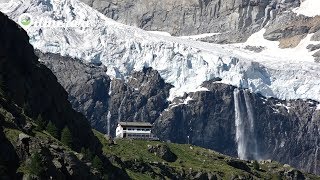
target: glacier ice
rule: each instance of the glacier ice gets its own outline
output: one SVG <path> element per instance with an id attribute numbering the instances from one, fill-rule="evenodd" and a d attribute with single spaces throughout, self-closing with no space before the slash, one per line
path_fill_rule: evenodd
<path id="1" fill-rule="evenodd" d="M 295 8 L 294 11 L 295 13 L 300 14 L 307 16 L 312 17 L 319 15 L 320 15 L 319 9 L 320 7 L 320 1 L 318 0 L 304 0 L 303 2 L 302 0 L 300 7 Z"/>
<path id="2" fill-rule="evenodd" d="M 62 1 L 52 0 L 19 0 L 15 6 L 15 10 L 6 14 L 17 22 L 19 15 L 26 12 L 33 16 L 35 24 L 26 30 L 34 47 L 44 52 L 59 53 L 65 56 L 71 56 L 89 62 L 97 63 L 101 62 L 108 68 L 107 74 L 114 78 L 126 79 L 134 71 L 138 71 L 145 67 L 151 67 L 157 70 L 167 83 L 174 85 L 170 93 L 170 100 L 177 96 L 181 96 L 185 92 L 191 92 L 202 89 L 201 84 L 205 81 L 219 76 L 223 83 L 230 84 L 242 88 L 247 88 L 254 92 L 259 93 L 267 97 L 276 97 L 282 99 L 312 99 L 320 101 L 320 64 L 314 63 L 310 54 L 294 54 L 296 50 L 288 51 L 267 51 L 260 53 L 251 52 L 243 48 L 245 44 L 219 45 L 164 35 L 157 33 L 144 31 L 137 28 L 124 25 L 111 20 L 85 4 L 77 0 L 66 0 Z M 75 24 L 79 27 L 68 27 L 54 26 L 55 22 Z M 254 42 L 258 42 L 262 39 L 253 39 Z M 269 41 L 266 46 L 272 46 Z M 4 10 L 1 6 L 0 10 Z"/>

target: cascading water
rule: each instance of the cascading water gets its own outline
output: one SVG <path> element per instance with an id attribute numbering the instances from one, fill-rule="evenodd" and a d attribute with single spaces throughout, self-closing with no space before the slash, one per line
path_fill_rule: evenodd
<path id="1" fill-rule="evenodd" d="M 249 136 L 248 136 L 251 140 L 249 145 L 251 149 L 252 157 L 254 159 L 259 159 L 259 157 L 257 145 L 257 141 L 255 133 L 254 122 L 254 115 L 252 110 L 253 110 L 250 100 L 250 98 L 247 91 L 244 91 L 244 95 L 245 103 L 247 111 L 247 116 L 249 124 Z"/>
<path id="2" fill-rule="evenodd" d="M 236 137 L 237 147 L 238 157 L 245 160 L 250 159 L 259 159 L 257 144 L 257 143 L 254 126 L 254 118 L 252 105 L 251 105 L 249 96 L 246 91 L 242 91 L 243 93 L 238 89 L 234 89 L 234 99 L 235 115 Z M 242 99 L 244 99 L 244 103 L 243 104 Z"/>
<path id="3" fill-rule="evenodd" d="M 110 126 L 111 120 L 111 113 L 112 112 L 108 111 L 107 118 L 107 134 L 110 138 L 111 131 L 110 133 L 111 128 L 111 124 Z"/>
<path id="4" fill-rule="evenodd" d="M 111 132 L 111 118 L 110 105 L 109 105 L 107 117 L 107 134 L 110 138 Z M 111 96 L 112 92 L 112 81 L 111 82 L 110 80 L 109 89 L 108 95 Z"/>
<path id="5" fill-rule="evenodd" d="M 141 117 L 140 121 L 144 122 L 146 120 L 145 117 L 146 110 L 145 106 L 142 108 Z"/>
<path id="6" fill-rule="evenodd" d="M 235 89 L 234 92 L 234 99 L 235 113 L 235 117 L 236 135 L 236 140 L 238 147 L 237 146 L 238 157 L 241 159 L 247 159 L 246 152 L 247 144 L 247 140 L 244 132 L 245 126 L 241 112 L 239 98 L 240 100 L 240 91 L 237 89 Z"/>
<path id="7" fill-rule="evenodd" d="M 121 110 L 124 102 L 126 98 L 126 96 L 124 96 L 124 98 L 122 100 L 118 109 L 118 122 L 121 122 L 121 117 L 122 119 L 121 114 Z"/>
<path id="8" fill-rule="evenodd" d="M 314 159 L 314 172 L 316 175 L 317 171 L 318 157 L 318 147 L 319 149 L 318 142 L 318 138 L 316 141 L 316 147 Z"/>
<path id="9" fill-rule="evenodd" d="M 133 119 L 135 121 L 137 121 L 138 115 L 138 111 L 136 111 Z"/>
<path id="10" fill-rule="evenodd" d="M 110 81 L 109 88 L 109 90 L 108 95 L 111 96 L 112 92 L 112 81 Z"/>

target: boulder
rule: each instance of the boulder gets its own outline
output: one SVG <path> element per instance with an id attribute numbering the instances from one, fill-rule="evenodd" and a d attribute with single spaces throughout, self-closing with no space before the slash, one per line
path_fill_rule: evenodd
<path id="1" fill-rule="evenodd" d="M 30 136 L 23 133 L 20 133 L 18 137 L 20 137 L 18 139 L 20 140 L 17 142 L 21 142 L 24 143 L 29 141 L 30 140 Z"/>
<path id="2" fill-rule="evenodd" d="M 155 146 L 148 145 L 148 151 L 151 153 L 153 153 L 162 159 L 168 162 L 175 162 L 177 160 L 177 156 L 173 153 L 167 145 L 161 144 L 159 146 L 159 144 Z"/>
<path id="3" fill-rule="evenodd" d="M 27 135 L 23 133 L 20 133 L 18 137 L 18 141 L 16 147 L 17 151 L 17 155 L 18 155 L 20 159 L 24 159 L 24 160 L 28 157 L 30 156 L 29 148 L 30 136 Z"/>
<path id="4" fill-rule="evenodd" d="M 245 162 L 240 160 L 230 159 L 231 160 L 227 160 L 227 164 L 235 168 L 243 170 L 249 172 L 251 172 L 251 170 Z"/>
<path id="5" fill-rule="evenodd" d="M 286 170 L 284 174 L 286 177 L 286 179 L 291 179 L 302 180 L 306 179 L 306 178 L 301 171 L 295 169 L 291 169 L 287 171 Z"/>

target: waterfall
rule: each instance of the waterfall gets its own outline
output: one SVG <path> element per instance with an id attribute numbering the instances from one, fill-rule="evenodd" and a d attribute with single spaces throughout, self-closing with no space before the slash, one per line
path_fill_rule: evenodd
<path id="1" fill-rule="evenodd" d="M 124 98 L 122 100 L 118 109 L 118 122 L 121 122 L 121 110 L 126 97 L 124 94 Z"/>
<path id="2" fill-rule="evenodd" d="M 110 138 L 110 133 L 111 135 L 110 131 L 111 129 L 110 125 L 111 121 L 110 123 L 111 119 L 111 113 L 109 109 L 107 116 L 107 134 Z"/>
<path id="3" fill-rule="evenodd" d="M 141 116 L 140 119 L 141 117 L 140 121 L 142 122 L 146 121 L 145 116 L 146 111 L 145 106 L 142 108 Z"/>
<path id="4" fill-rule="evenodd" d="M 112 81 L 111 79 L 109 86 L 109 90 L 108 95 L 111 96 L 112 92 Z"/>
<path id="5" fill-rule="evenodd" d="M 138 110 L 136 110 L 134 117 L 134 119 L 132 120 L 137 121 L 138 115 Z"/>
<path id="6" fill-rule="evenodd" d="M 247 111 L 247 115 L 249 122 L 249 127 L 250 125 L 249 132 L 249 137 L 252 141 L 251 142 L 252 153 L 253 159 L 259 159 L 258 151 L 257 146 L 257 141 L 255 133 L 254 122 L 254 117 L 252 105 L 250 101 L 250 98 L 247 91 L 245 91 L 244 94 L 245 103 Z"/>
<path id="7" fill-rule="evenodd" d="M 244 132 L 245 126 L 242 116 L 241 112 L 239 98 L 240 100 L 240 91 L 237 89 L 235 89 L 234 92 L 234 99 L 235 113 L 235 117 L 236 135 L 236 140 L 238 147 L 237 146 L 238 157 L 241 159 L 247 159 L 246 153 L 247 141 L 246 137 Z"/>
<path id="8" fill-rule="evenodd" d="M 259 159 L 256 136 L 255 134 L 254 121 L 254 115 L 252 106 L 250 100 L 250 98 L 246 91 L 240 91 L 239 89 L 235 89 L 234 92 L 234 99 L 235 115 L 236 137 L 237 147 L 238 157 L 245 160 L 250 159 Z M 244 102 L 241 101 L 244 100 Z"/>
<path id="9" fill-rule="evenodd" d="M 316 139 L 316 147 L 314 159 L 314 173 L 317 173 L 317 169 L 318 159 L 318 147 L 319 149 L 318 143 L 318 139 Z"/>

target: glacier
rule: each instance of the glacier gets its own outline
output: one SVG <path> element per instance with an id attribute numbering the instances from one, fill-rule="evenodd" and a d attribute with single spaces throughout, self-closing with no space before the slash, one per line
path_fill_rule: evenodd
<path id="1" fill-rule="evenodd" d="M 313 17 L 319 15 L 320 15 L 319 9 L 320 5 L 320 1 L 318 0 L 304 0 L 303 2 L 302 0 L 300 7 L 298 7 L 293 10 L 295 13 L 304 15 L 309 17 Z"/>
<path id="2" fill-rule="evenodd" d="M 222 79 L 221 83 L 229 84 L 241 88 L 246 88 L 253 92 L 262 94 L 267 97 L 275 97 L 281 99 L 311 99 L 320 101 L 320 65 L 314 62 L 313 57 L 305 48 L 309 43 L 316 44 L 310 40 L 310 34 L 295 48 L 289 49 L 278 49 L 278 42 L 272 42 L 263 39 L 264 29 L 251 36 L 246 43 L 221 45 L 196 41 L 191 38 L 169 36 L 164 33 L 149 32 L 133 27 L 118 23 L 107 17 L 78 0 L 19 0 L 9 7 L 15 10 L 8 10 L 1 6 L 0 10 L 6 13 L 9 17 L 17 22 L 21 14 L 27 13 L 33 16 L 33 25 L 26 30 L 30 38 L 30 42 L 35 48 L 45 52 L 55 53 L 76 58 L 89 63 L 101 63 L 107 67 L 107 73 L 110 77 L 126 80 L 133 71 L 140 71 L 144 67 L 151 67 L 158 71 L 163 79 L 175 87 L 171 89 L 169 101 L 188 92 L 207 90 L 200 85 L 205 81 L 218 77 Z M 254 52 L 244 49 L 247 45 L 262 46 L 266 49 L 259 53 Z"/>

